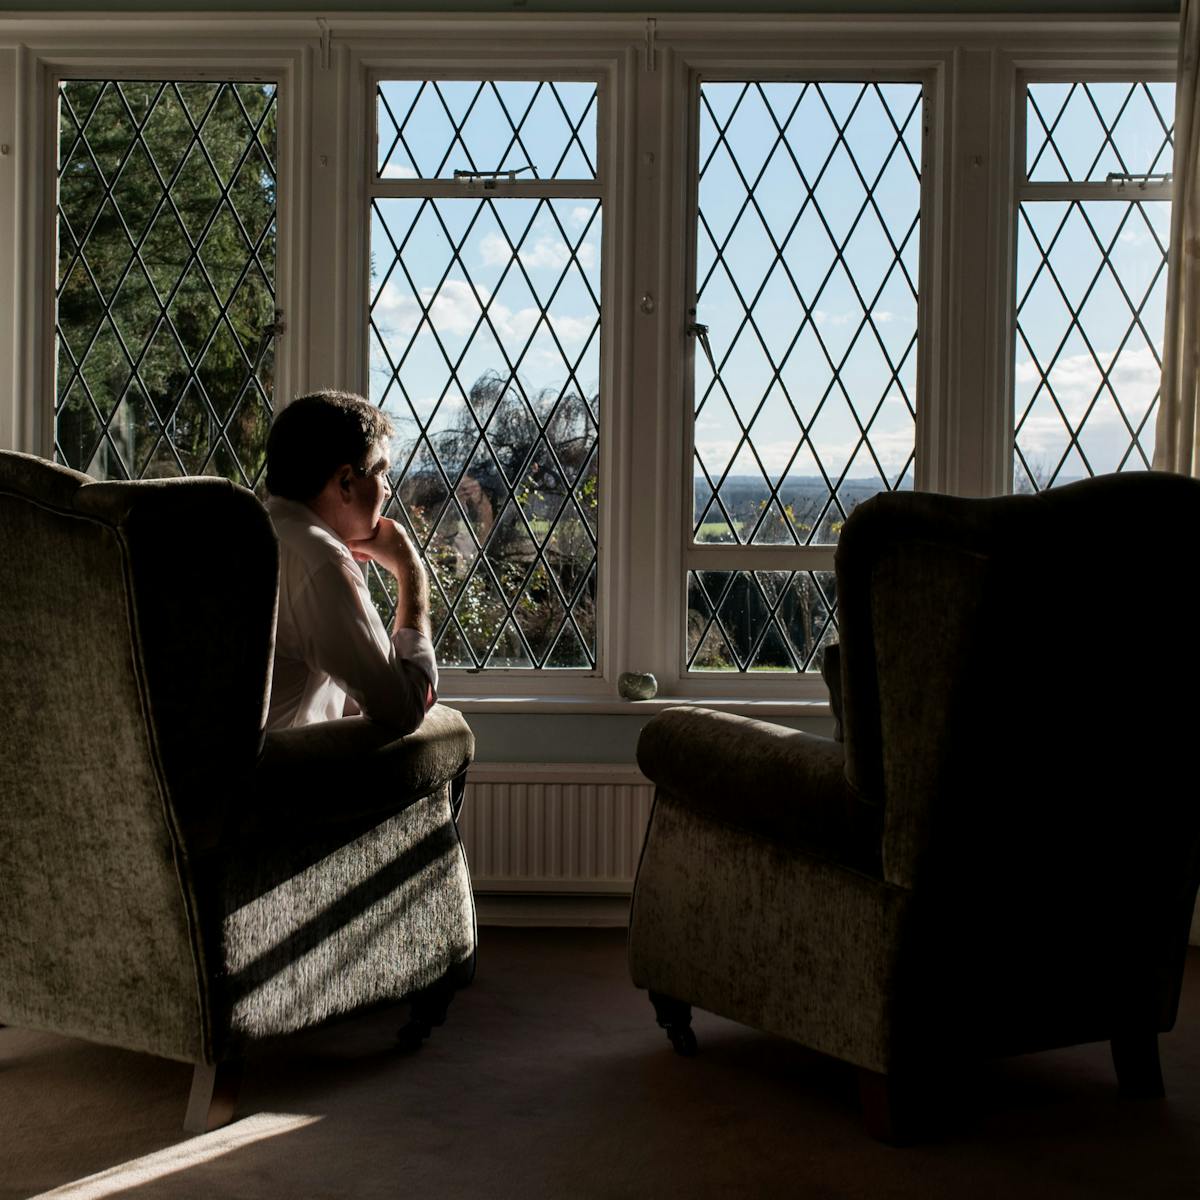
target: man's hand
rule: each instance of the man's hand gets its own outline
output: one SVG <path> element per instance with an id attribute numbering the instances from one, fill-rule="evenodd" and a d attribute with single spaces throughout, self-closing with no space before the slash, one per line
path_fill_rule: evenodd
<path id="1" fill-rule="evenodd" d="M 417 550 L 404 528 L 397 521 L 381 517 L 371 538 L 348 541 L 347 545 L 357 562 L 374 561 L 396 578 L 399 592 L 394 629 L 411 628 L 430 636 L 428 581 Z"/>
<path id="2" fill-rule="evenodd" d="M 347 543 L 355 560 L 361 562 L 374 561 L 398 578 L 403 574 L 420 565 L 419 557 L 410 537 L 400 523 L 388 518 L 381 518 L 370 538 L 354 540 Z"/>

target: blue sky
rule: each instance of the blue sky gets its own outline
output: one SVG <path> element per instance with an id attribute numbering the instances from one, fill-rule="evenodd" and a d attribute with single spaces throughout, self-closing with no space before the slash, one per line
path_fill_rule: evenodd
<path id="1" fill-rule="evenodd" d="M 371 337 L 371 394 L 396 418 L 402 438 L 415 439 L 416 421 L 429 422 L 432 434 L 459 422 L 465 393 L 484 371 L 514 369 L 531 396 L 551 388 L 556 395 L 567 381 L 590 397 L 599 390 L 599 312 L 602 216 L 597 199 L 582 197 L 542 201 L 510 198 L 482 205 L 476 199 L 380 200 L 371 218 L 373 319 L 383 338 Z M 440 82 L 438 90 L 405 80 L 382 84 L 378 170 L 384 179 L 452 178 L 454 170 L 521 170 L 519 178 L 593 179 L 596 153 L 595 84 L 559 83 L 554 90 L 524 81 L 501 83 L 496 92 L 472 82 Z M 391 379 L 387 356 L 406 354 L 400 375 L 408 403 Z M 422 307 L 429 305 L 442 347 L 421 322 Z M 476 330 L 485 305 L 491 324 Z M 404 128 L 404 141 L 394 142 L 397 124 Z M 396 262 L 393 239 L 401 250 L 403 266 Z M 447 357 L 460 367 L 452 379 Z M 455 245 L 461 261 L 452 263 Z"/>
<path id="2" fill-rule="evenodd" d="M 915 398 L 915 300 L 910 283 L 917 280 L 920 126 L 919 85 L 773 84 L 748 91 L 736 83 L 705 83 L 700 128 L 699 320 L 710 326 L 712 350 L 723 361 L 745 316 L 732 282 L 750 300 L 765 348 L 745 330 L 722 368 L 723 386 L 705 400 L 695 426 L 696 452 L 711 476 L 757 473 L 759 466 L 743 445 L 734 410 L 747 422 L 766 396 L 751 430 L 767 478 L 818 473 L 795 414 L 808 423 L 854 337 L 859 336 L 811 430 L 816 452 L 829 474 L 897 479 L 913 451 L 913 421 L 904 397 Z M 549 202 L 509 199 L 483 206 L 470 199 L 437 201 L 448 235 L 421 200 L 382 200 L 372 222 L 374 318 L 393 357 L 409 349 L 401 375 L 419 420 L 451 425 L 463 399 L 431 334 L 417 331 L 421 305 L 431 303 L 441 342 L 453 360 L 467 350 L 459 375 L 464 388 L 487 368 L 502 368 L 536 334 L 516 369 L 529 391 L 561 387 L 571 363 L 578 386 L 593 395 L 600 371 L 595 298 L 600 290 L 601 217 L 596 201 L 582 197 Z M 378 167 L 383 178 L 450 177 L 455 169 L 535 169 L 539 178 L 591 179 L 596 147 L 594 84 L 558 84 L 557 94 L 528 81 L 498 85 L 514 121 L 528 109 L 518 144 L 494 94 L 469 82 L 439 84 L 449 116 L 433 91 L 414 81 L 384 83 Z M 1062 84 L 1034 84 L 1033 97 L 1053 130 L 1053 155 L 1035 113 L 1028 117 L 1028 155 L 1036 182 L 1103 177 L 1108 170 L 1170 170 L 1151 96 L 1169 122 L 1174 86 L 1166 82 L 1135 91 L 1120 83 L 1091 85 L 1091 98 Z M 1149 203 L 1117 229 L 1129 205 L 1096 201 L 1072 213 L 1051 254 L 1051 263 L 1072 305 L 1081 301 L 1100 259 L 1085 213 L 1112 255 L 1135 305 L 1141 305 L 1161 260 L 1153 234 L 1166 244 L 1169 206 Z M 1048 365 L 1070 321 L 1063 299 L 1045 270 L 1029 288 L 1041 259 L 1033 234 L 1048 242 L 1067 210 L 1062 202 L 1025 203 L 1018 241 L 1018 294 L 1024 298 L 1014 372 L 1019 417 L 1042 382 L 1032 355 Z M 1135 422 L 1157 389 L 1164 277 L 1151 290 L 1142 315 L 1147 328 L 1117 353 L 1130 324 L 1129 309 L 1111 279 L 1103 277 L 1084 308 L 1086 334 Z M 1062 348 L 1050 373 L 1050 384 L 1072 423 L 1089 413 L 1082 442 L 1094 470 L 1115 469 L 1129 445 L 1129 434 L 1110 400 L 1093 401 L 1102 376 L 1078 333 Z M 1043 390 L 1017 436 L 1029 461 L 1055 467 L 1068 440 L 1062 420 Z M 393 386 L 382 346 L 372 340 L 372 390 L 413 438 L 416 422 Z M 865 422 L 882 401 L 870 434 L 879 465 L 860 447 L 851 403 Z M 843 241 L 866 195 L 860 171 L 876 197 L 835 263 L 834 245 Z M 762 210 L 745 214 L 728 236 L 747 194 L 734 158 Z M 709 389 L 711 371 L 697 351 L 697 398 Z M 485 330 L 470 341 L 484 304 L 500 341 Z M 779 243 L 800 295 L 776 261 L 770 234 Z M 454 242 L 463 239 L 462 259 L 442 282 Z M 862 296 L 870 308 L 876 331 L 862 330 Z M 717 245 L 735 274 L 712 268 Z M 387 233 L 403 244 L 403 276 Z M 1104 147 L 1104 124 L 1115 122 L 1114 146 Z M 405 127 L 406 144 L 394 142 L 393 118 Z M 454 140 L 452 120 L 463 123 L 461 143 Z M 544 308 L 557 340 L 539 323 Z M 808 199 L 799 171 L 816 193 Z M 512 265 L 514 243 L 523 272 Z"/>

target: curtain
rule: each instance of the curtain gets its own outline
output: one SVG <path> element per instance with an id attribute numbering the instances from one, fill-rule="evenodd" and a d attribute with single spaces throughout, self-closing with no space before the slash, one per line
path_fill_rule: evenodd
<path id="1" fill-rule="evenodd" d="M 1200 93 L 1197 70 L 1200 47 L 1200 0 L 1181 0 L 1179 53 L 1174 140 L 1174 187 L 1170 238 L 1161 396 L 1156 429 L 1154 468 L 1200 476 L 1200 427 L 1197 423 L 1197 402 L 1200 368 Z"/>

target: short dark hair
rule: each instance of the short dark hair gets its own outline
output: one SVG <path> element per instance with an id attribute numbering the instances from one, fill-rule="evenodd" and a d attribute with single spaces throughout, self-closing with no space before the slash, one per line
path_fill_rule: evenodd
<path id="1" fill-rule="evenodd" d="M 394 427 L 385 413 L 358 394 L 326 389 L 301 396 L 293 400 L 276 415 L 268 435 L 266 487 L 272 495 L 305 503 L 315 498 L 338 469 L 346 463 L 362 471 L 370 465 L 367 459 L 374 447 L 394 435 Z"/>

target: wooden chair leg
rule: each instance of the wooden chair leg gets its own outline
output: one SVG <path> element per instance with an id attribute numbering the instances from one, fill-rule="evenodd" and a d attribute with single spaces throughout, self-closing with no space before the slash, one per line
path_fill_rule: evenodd
<path id="1" fill-rule="evenodd" d="M 910 1145 L 914 1139 L 917 1116 L 915 1109 L 915 1094 L 911 1088 L 905 1086 L 894 1076 L 860 1068 L 858 1072 L 860 1103 L 865 1132 L 873 1138 L 894 1146 Z"/>
<path id="2" fill-rule="evenodd" d="M 242 1064 L 239 1059 L 215 1064 L 197 1064 L 194 1069 L 188 1105 L 183 1127 L 186 1132 L 197 1134 L 206 1133 L 229 1123 L 233 1117 L 242 1076 Z"/>
<path id="3" fill-rule="evenodd" d="M 1166 1094 L 1161 1070 L 1157 1032 L 1139 1033 L 1118 1034 L 1111 1041 L 1111 1050 L 1118 1081 L 1119 1095 L 1125 1098 L 1162 1098 Z"/>
<path id="4" fill-rule="evenodd" d="M 455 996 L 457 989 L 448 977 L 412 996 L 409 1020 L 397 1033 L 397 1041 L 402 1050 L 412 1051 L 418 1049 L 430 1035 L 433 1028 L 443 1025 L 446 1020 L 449 1006 Z"/>
<path id="5" fill-rule="evenodd" d="M 672 1046 L 677 1053 L 685 1057 L 694 1056 L 697 1050 L 697 1042 L 695 1034 L 691 1027 L 692 1012 L 691 1004 L 651 991 L 649 997 L 656 1013 L 657 1022 L 665 1031 Z"/>

